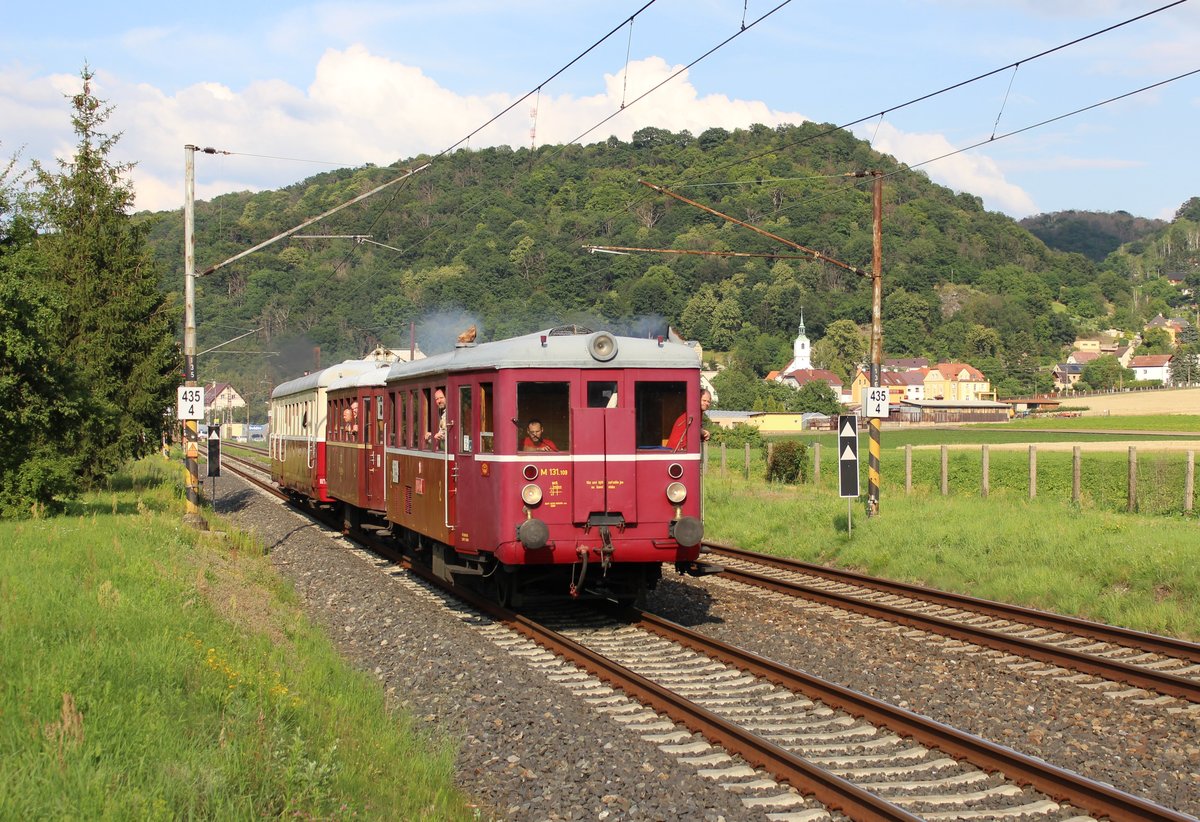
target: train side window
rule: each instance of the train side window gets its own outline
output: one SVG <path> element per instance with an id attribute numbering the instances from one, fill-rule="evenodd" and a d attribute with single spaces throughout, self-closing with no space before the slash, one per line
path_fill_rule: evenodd
<path id="1" fill-rule="evenodd" d="M 526 382 L 517 384 L 517 416 L 520 429 L 518 433 L 518 450 L 526 450 L 525 442 L 530 421 L 536 420 L 542 423 L 543 442 L 548 448 L 540 447 L 535 450 L 570 451 L 570 399 L 569 382 Z"/>
<path id="2" fill-rule="evenodd" d="M 390 391 L 387 395 L 387 407 L 386 420 L 387 438 L 386 447 L 395 447 L 397 443 L 397 412 L 398 394 Z"/>
<path id="3" fill-rule="evenodd" d="M 681 438 L 687 430 L 698 429 L 701 420 L 693 419 L 689 425 L 686 414 L 687 385 L 684 381 L 674 382 L 637 382 L 635 390 L 636 444 L 637 448 L 666 448 L 670 446 L 677 423 L 679 428 L 678 433 Z"/>
<path id="4" fill-rule="evenodd" d="M 408 431 L 405 442 L 406 446 L 410 448 L 420 445 L 420 443 L 415 441 L 419 439 L 417 432 L 419 424 L 418 413 L 418 392 L 414 389 L 409 391 L 408 400 L 408 407 L 407 411 L 408 415 Z"/>
<path id="5" fill-rule="evenodd" d="M 617 408 L 618 392 L 617 381 L 587 381 L 587 408 Z"/>
<path id="6" fill-rule="evenodd" d="M 494 453 L 493 404 L 492 383 L 480 383 L 479 414 L 479 452 L 484 453 Z"/>
<path id="7" fill-rule="evenodd" d="M 431 427 L 430 429 L 432 396 L 430 388 L 424 388 L 419 391 L 419 420 L 418 429 L 421 433 L 419 439 L 418 447 L 429 449 L 433 447 Z"/>
<path id="8" fill-rule="evenodd" d="M 384 435 L 386 427 L 384 423 L 385 418 L 385 404 L 383 395 L 376 395 L 376 412 L 375 419 L 376 433 L 374 442 L 378 445 L 384 445 Z"/>
<path id="9" fill-rule="evenodd" d="M 460 453 L 472 453 L 472 387 L 468 385 L 459 387 L 458 442 Z"/>
<path id="10" fill-rule="evenodd" d="M 406 444 L 405 436 L 406 432 L 406 395 L 404 391 L 398 391 L 393 394 L 393 411 L 394 415 L 393 424 L 393 445 L 403 448 Z"/>

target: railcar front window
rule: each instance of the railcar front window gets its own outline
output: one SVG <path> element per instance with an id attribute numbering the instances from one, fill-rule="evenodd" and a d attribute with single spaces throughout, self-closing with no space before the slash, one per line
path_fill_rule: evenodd
<path id="1" fill-rule="evenodd" d="M 518 451 L 570 451 L 570 391 L 568 382 L 524 382 L 517 385 L 517 417 L 513 420 L 517 426 Z"/>
<path id="2" fill-rule="evenodd" d="M 616 408 L 618 403 L 618 387 L 616 381 L 588 381 L 587 386 L 587 408 Z"/>
<path id="3" fill-rule="evenodd" d="M 641 449 L 666 449 L 691 430 L 696 430 L 700 423 L 699 419 L 689 419 L 686 406 L 687 388 L 685 382 L 637 382 L 635 389 L 635 410 L 637 433 L 636 445 Z"/>

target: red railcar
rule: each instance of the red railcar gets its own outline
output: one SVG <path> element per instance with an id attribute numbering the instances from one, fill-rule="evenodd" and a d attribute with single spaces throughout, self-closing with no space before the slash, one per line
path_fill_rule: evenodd
<path id="1" fill-rule="evenodd" d="M 680 572 L 705 573 L 712 569 L 698 561 L 701 537 L 701 412 L 698 356 L 688 347 L 659 340 L 625 338 L 568 327 L 497 342 L 462 346 L 449 353 L 391 366 L 380 401 L 377 385 L 346 386 L 330 394 L 343 402 L 352 395 L 372 401 L 372 415 L 384 414 L 372 431 L 383 440 L 383 510 L 395 533 L 412 551 L 425 555 L 440 574 L 480 577 L 504 601 L 542 593 L 604 596 L 630 602 L 658 581 L 663 563 L 674 563 Z M 363 500 L 361 482 L 340 498 Z"/>

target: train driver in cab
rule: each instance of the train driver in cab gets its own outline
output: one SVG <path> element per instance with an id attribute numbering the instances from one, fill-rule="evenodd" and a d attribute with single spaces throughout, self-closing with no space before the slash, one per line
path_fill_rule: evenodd
<path id="1" fill-rule="evenodd" d="M 668 438 L 667 448 L 673 452 L 685 451 L 687 447 L 687 436 L 689 429 L 695 425 L 695 421 L 685 412 L 676 419 Z M 704 415 L 709 410 L 711 403 L 711 394 L 708 389 L 701 389 L 700 396 L 701 420 L 699 426 L 694 426 L 699 428 L 701 442 L 708 442 L 712 433 L 704 427 Z"/>
<path id="2" fill-rule="evenodd" d="M 552 440 L 545 437 L 543 423 L 537 419 L 532 419 L 527 423 L 526 434 L 521 446 L 521 451 L 544 451 L 555 452 L 559 450 Z"/>

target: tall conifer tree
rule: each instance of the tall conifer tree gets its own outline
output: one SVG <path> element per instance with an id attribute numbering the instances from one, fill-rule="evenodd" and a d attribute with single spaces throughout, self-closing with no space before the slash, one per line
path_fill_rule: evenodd
<path id="1" fill-rule="evenodd" d="M 57 174 L 34 163 L 43 228 L 38 247 L 47 286 L 57 293 L 63 307 L 56 346 L 63 358 L 77 366 L 89 394 L 82 434 L 82 477 L 87 485 L 110 473 L 126 459 L 156 449 L 178 376 L 179 356 L 172 335 L 177 312 L 174 303 L 158 291 L 142 228 L 133 224 L 129 214 L 135 196 L 126 177 L 133 164 L 112 162 L 109 156 L 120 137 L 101 131 L 113 109 L 92 93 L 93 72 L 85 64 L 82 91 L 72 97 L 72 124 L 78 140 L 74 157 L 61 163 Z"/>

